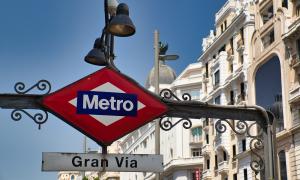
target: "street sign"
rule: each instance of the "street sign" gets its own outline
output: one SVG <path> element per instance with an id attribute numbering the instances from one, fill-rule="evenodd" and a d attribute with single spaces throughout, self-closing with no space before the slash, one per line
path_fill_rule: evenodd
<path id="1" fill-rule="evenodd" d="M 42 155 L 42 171 L 93 171 L 130 172 L 163 172 L 163 155 L 149 155 L 141 154 L 137 155 L 129 154 L 110 154 L 88 153 L 58 153 L 44 152 Z"/>
<path id="2" fill-rule="evenodd" d="M 102 145 L 109 145 L 116 140 L 167 112 L 167 108 L 161 101 L 124 75 L 112 69 L 106 67 L 72 84 L 46 96 L 43 98 L 42 103 L 45 108 L 98 143 Z"/>

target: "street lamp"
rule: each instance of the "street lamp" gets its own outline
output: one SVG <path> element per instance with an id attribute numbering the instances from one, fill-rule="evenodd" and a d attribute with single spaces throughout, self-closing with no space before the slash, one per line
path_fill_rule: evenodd
<path id="1" fill-rule="evenodd" d="M 154 33 L 154 48 L 155 52 L 154 59 L 154 73 L 155 85 L 154 83 L 155 92 L 158 96 L 160 91 L 159 88 L 159 68 L 160 64 L 159 61 L 171 60 L 175 60 L 179 58 L 179 56 L 177 55 L 167 55 L 165 54 L 168 48 L 168 45 L 164 46 L 159 42 L 159 34 L 158 30 L 155 30 Z M 160 121 L 158 120 L 156 120 L 155 125 L 155 154 L 159 155 L 160 153 Z M 160 179 L 160 175 L 158 172 L 156 175 L 156 180 L 158 180 Z"/>
<path id="2" fill-rule="evenodd" d="M 115 59 L 114 52 L 114 36 L 125 37 L 132 36 L 135 32 L 135 27 L 131 20 L 129 16 L 129 10 L 128 6 L 124 3 L 118 4 L 117 0 L 104 0 L 105 20 L 105 26 L 103 29 L 101 37 L 96 39 L 94 45 L 93 49 L 89 51 L 89 53 L 85 56 L 84 60 L 89 63 L 94 65 L 103 66 L 109 65 L 114 68 L 113 60 Z"/>

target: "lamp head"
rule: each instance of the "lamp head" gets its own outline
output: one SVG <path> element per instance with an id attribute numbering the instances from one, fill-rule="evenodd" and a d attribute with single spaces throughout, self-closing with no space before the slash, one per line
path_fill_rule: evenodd
<path id="1" fill-rule="evenodd" d="M 116 36 L 125 37 L 133 35 L 135 32 L 135 27 L 131 20 L 129 16 L 129 10 L 128 6 L 124 3 L 122 3 L 118 5 L 117 9 L 116 16 L 114 16 L 108 25 L 107 30 L 109 33 Z"/>
<path id="2" fill-rule="evenodd" d="M 117 7 L 119 3 L 118 4 L 117 0 L 108 0 L 107 3 L 108 13 L 112 15 L 116 15 L 116 13 Z"/>
<path id="3" fill-rule="evenodd" d="M 102 39 L 100 38 L 98 38 L 95 40 L 94 47 L 85 57 L 84 60 L 88 63 L 95 65 L 102 66 L 106 66 L 107 64 L 107 60 L 104 52 L 104 48 L 102 43 Z"/>

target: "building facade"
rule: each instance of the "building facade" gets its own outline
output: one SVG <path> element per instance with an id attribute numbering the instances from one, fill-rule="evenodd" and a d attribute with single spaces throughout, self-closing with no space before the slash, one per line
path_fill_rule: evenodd
<path id="1" fill-rule="evenodd" d="M 228 0 L 216 14 L 215 19 L 215 30 L 211 30 L 210 35 L 203 39 L 203 52 L 198 60 L 202 65 L 202 86 L 200 100 L 211 104 L 232 105 L 244 105 L 248 104 L 248 85 L 249 81 L 247 71 L 250 65 L 251 53 L 251 39 L 252 35 L 255 30 L 255 15 L 254 10 L 255 6 L 254 1 L 244 1 Z M 218 133 L 214 126 L 217 119 L 208 118 L 203 120 L 203 146 L 202 151 L 204 158 L 204 166 L 203 179 L 233 180 L 242 179 L 249 180 L 254 179 L 254 174 L 250 166 L 251 158 L 249 145 L 251 139 L 244 136 L 236 135 L 226 123 L 227 130 L 223 133 Z M 236 126 L 236 121 L 229 120 L 232 126 Z"/>

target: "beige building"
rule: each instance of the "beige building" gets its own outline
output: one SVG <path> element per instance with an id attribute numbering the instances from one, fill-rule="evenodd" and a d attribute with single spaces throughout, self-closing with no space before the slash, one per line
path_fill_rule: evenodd
<path id="1" fill-rule="evenodd" d="M 277 83 L 278 92 L 282 97 L 276 99 L 280 104 L 283 110 L 275 111 L 275 116 L 277 116 L 276 136 L 277 140 L 277 149 L 278 177 L 282 180 L 288 179 L 292 180 L 300 179 L 300 131 L 299 100 L 300 94 L 299 87 L 299 67 L 300 37 L 300 0 L 264 0 L 255 2 L 255 31 L 253 34 L 251 42 L 252 47 L 251 51 L 252 57 L 248 73 L 249 79 L 248 90 L 249 103 L 256 103 L 264 106 L 266 102 L 261 101 L 259 97 L 265 97 L 270 102 L 271 97 L 265 92 L 259 90 L 263 89 L 260 81 L 267 81 L 264 86 L 271 86 Z M 262 77 L 266 74 L 270 74 L 268 78 Z"/>

